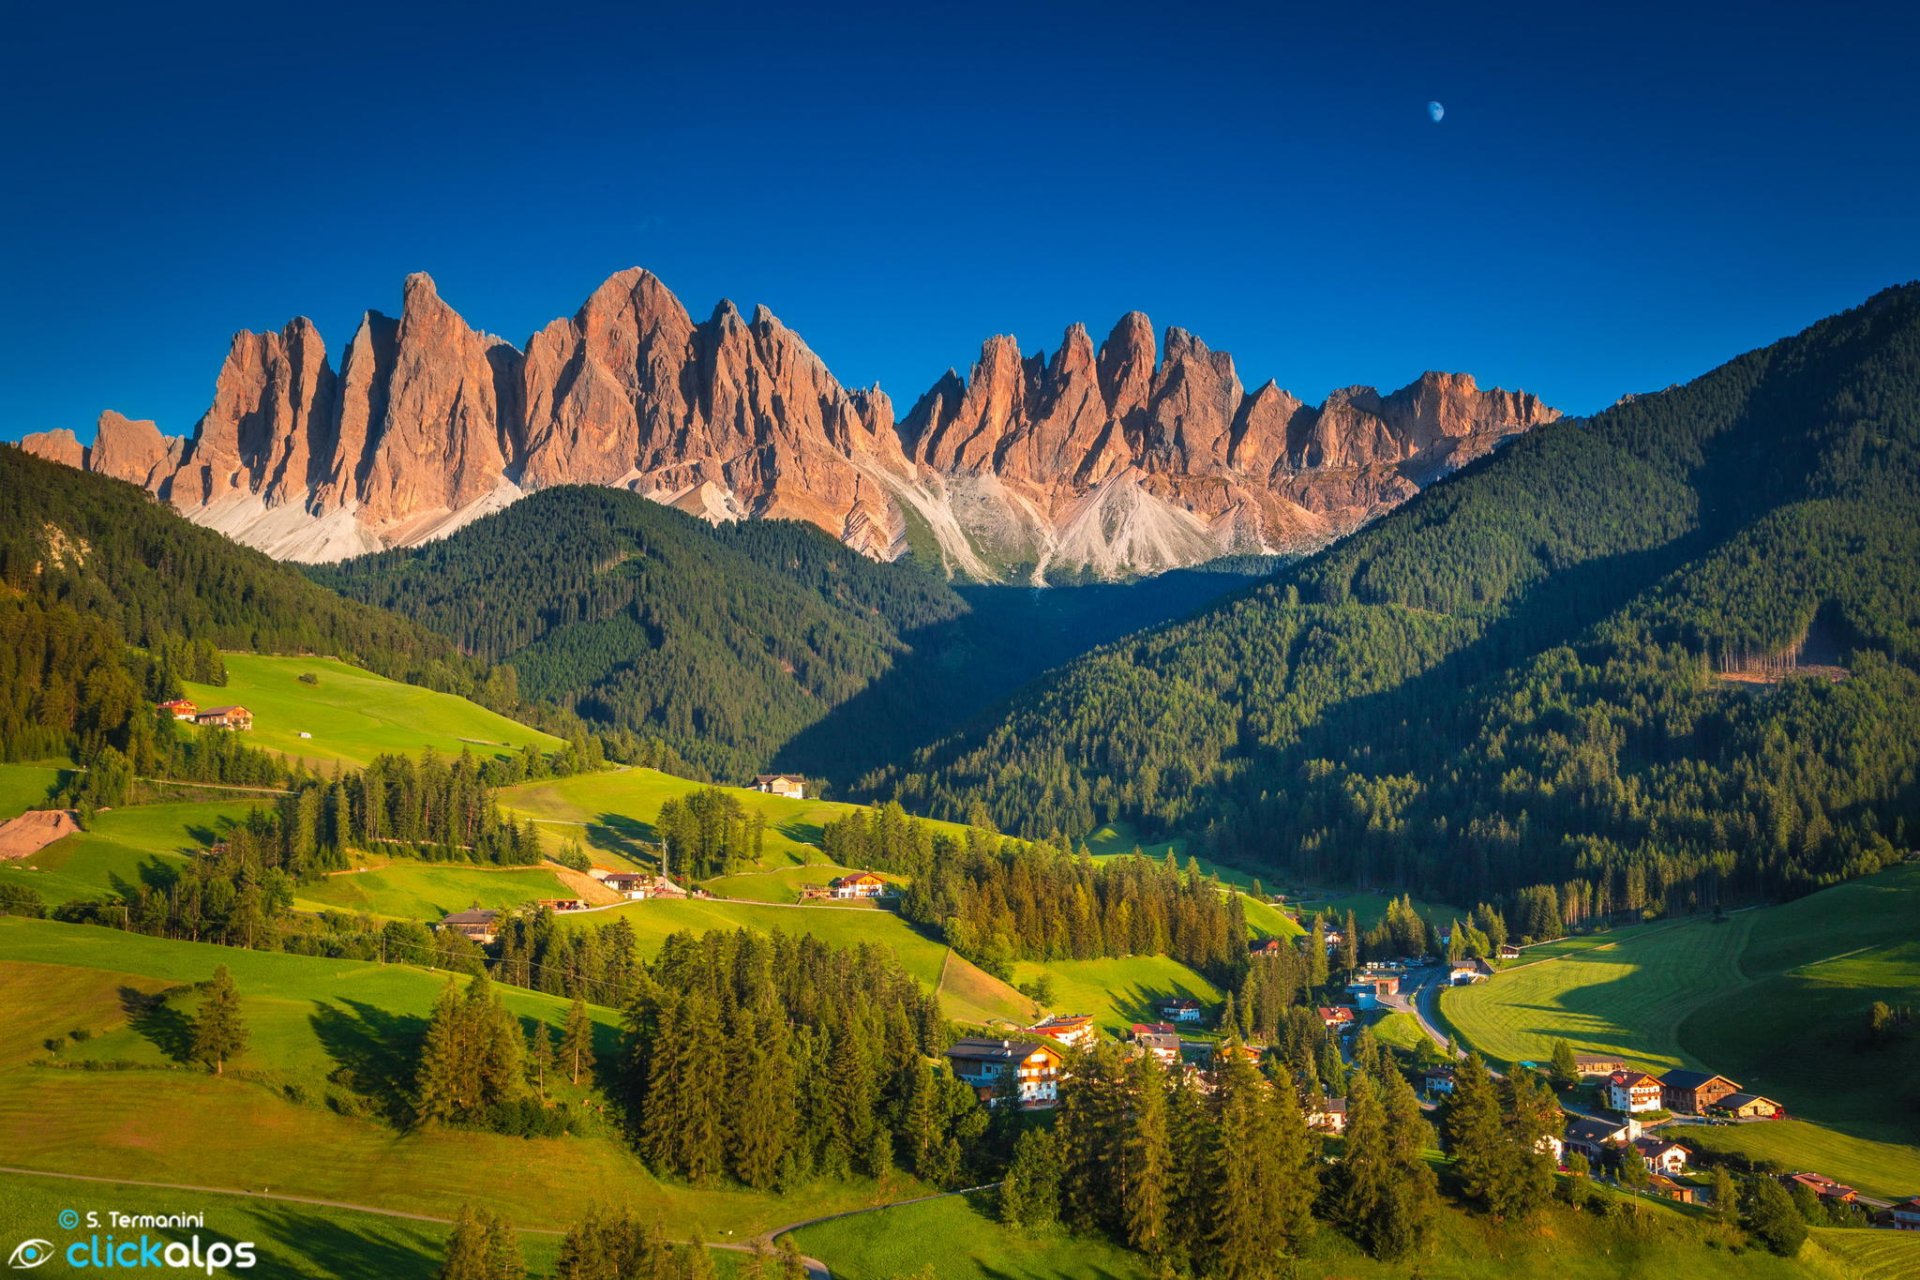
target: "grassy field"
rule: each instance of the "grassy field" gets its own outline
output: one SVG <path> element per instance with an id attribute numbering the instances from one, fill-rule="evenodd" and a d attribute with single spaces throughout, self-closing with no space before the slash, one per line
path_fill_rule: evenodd
<path id="1" fill-rule="evenodd" d="M 244 818 L 255 802 L 246 800 L 225 800 L 216 802 L 187 802 L 146 805 L 103 811 L 96 816 L 92 829 L 60 840 L 25 859 L 0 862 L 0 882 L 23 884 L 34 888 L 50 906 L 78 898 L 88 898 L 145 883 L 166 883 L 194 853 L 211 845 L 229 825 Z"/>
<path id="2" fill-rule="evenodd" d="M 1443 992 L 1440 1011 L 1465 1044 L 1500 1062 L 1548 1061 L 1555 1037 L 1569 1039 L 1577 1050 L 1612 1051 L 1644 1069 L 1662 1070 L 1694 1064 L 1681 1047 L 1677 1031 L 1682 1019 L 1701 1005 L 1721 997 L 1741 980 L 1736 960 L 1755 916 L 1744 912 L 1719 925 L 1704 921 L 1664 924 L 1555 960 L 1515 967 L 1486 982 Z"/>
<path id="3" fill-rule="evenodd" d="M 699 1227 L 711 1240 L 779 1225 L 796 1217 L 796 1203 L 828 1212 L 896 1199 L 917 1189 L 910 1179 L 813 1184 L 782 1197 L 736 1190 L 702 1190 L 656 1181 L 620 1141 L 607 1137 L 524 1139 L 446 1128 L 402 1133 L 376 1119 L 339 1113 L 324 1104 L 328 1076 L 342 1067 L 376 1081 L 410 1071 L 410 1050 L 445 976 L 411 968 L 244 951 L 140 937 L 89 927 L 0 917 L 0 1065 L 0 1148 L 7 1163 L 34 1169 L 309 1196 L 450 1217 L 465 1200 L 491 1208 L 521 1227 L 563 1228 L 596 1203 L 658 1217 L 678 1236 Z M 232 967 L 253 1041 L 222 1078 L 179 1066 L 171 1055 L 183 1031 L 179 1018 L 153 1010 L 143 997 L 207 977 L 218 962 Z M 567 1005 L 557 998 L 503 987 L 503 999 L 522 1020 L 564 1021 Z M 86 1058 L 119 1067 L 87 1071 L 44 1064 L 47 1038 L 67 1039 L 55 1062 Z M 595 1009 L 603 1062 L 617 1051 L 614 1011 Z"/>
<path id="4" fill-rule="evenodd" d="M 890 949 L 909 973 L 940 993 L 949 1018 L 970 1023 L 1017 1022 L 1028 1018 L 1032 1002 L 955 954 L 950 962 L 947 944 L 920 933 L 891 911 L 819 905 L 795 906 L 742 902 L 667 899 L 630 903 L 609 910 L 560 916 L 556 923 L 563 928 L 593 927 L 621 916 L 634 927 L 642 953 L 650 955 L 674 932 L 734 928 L 811 934 L 839 947 L 873 943 Z"/>
<path id="5" fill-rule="evenodd" d="M 1825 1232 L 1795 1261 L 1749 1249 L 1735 1252 L 1721 1231 L 1667 1206 L 1646 1204 L 1639 1213 L 1609 1220 L 1552 1205 L 1521 1230 L 1453 1210 L 1443 1211 L 1426 1254 L 1391 1264 L 1369 1258 L 1331 1228 L 1321 1227 L 1292 1275 L 1350 1280 L 1405 1280 L 1409 1277 L 1444 1277 L 1448 1280 L 1511 1280 L 1549 1275 L 1559 1280 L 1669 1280 L 1676 1275 L 1712 1280 L 1773 1280 L 1850 1274 L 1827 1247 L 1834 1232 Z M 929 1265 L 941 1280 L 1144 1280 L 1155 1273 L 1149 1261 L 1099 1240 L 1053 1232 L 1028 1236 L 1000 1225 L 995 1215 L 995 1193 L 985 1192 L 903 1206 L 807 1227 L 793 1234 L 802 1251 L 825 1261 L 839 1280 L 896 1280 Z M 1897 1265 L 1906 1251 L 1882 1246 L 1874 1251 Z M 1901 1272 L 1888 1270 L 1875 1280 L 1893 1280 Z M 1894 1234 L 1854 1232 L 1854 1236 Z"/>
<path id="6" fill-rule="evenodd" d="M 1912 1280 L 1920 1275 L 1920 1233 L 1907 1232 L 1818 1229 L 1812 1232 L 1812 1242 L 1818 1251 L 1842 1265 L 1853 1280 Z"/>
<path id="7" fill-rule="evenodd" d="M 849 870 L 826 862 L 802 866 L 786 866 L 767 871 L 745 872 L 704 881 L 704 887 L 716 896 L 774 903 L 793 903 L 798 901 L 802 886 L 824 886 L 834 879 L 847 874 Z M 868 900 L 851 900 L 841 905 L 873 907 Z M 883 878 L 893 881 L 902 878 L 888 875 Z"/>
<path id="8" fill-rule="evenodd" d="M 1403 1012 L 1392 1012 L 1370 1025 L 1374 1036 L 1381 1043 L 1411 1053 L 1418 1049 L 1428 1038 L 1415 1017 L 1411 1014 Z"/>
<path id="9" fill-rule="evenodd" d="M 1647 1068 L 1687 1066 L 1710 1069 L 1781 1102 L 1802 1124 L 1771 1124 L 1702 1130 L 1702 1144 L 1737 1148 L 1888 1193 L 1909 1195 L 1920 1189 L 1920 1033 L 1876 1049 L 1864 1045 L 1865 1011 L 1874 1000 L 1910 1005 L 1920 998 L 1920 867 L 1903 866 L 1780 906 L 1736 913 L 1726 922 L 1661 923 L 1618 932 L 1602 944 L 1515 968 L 1484 984 L 1444 994 L 1440 1010 L 1464 1041 L 1495 1058 L 1544 1060 L 1554 1036 L 1566 1036 L 1579 1049 L 1612 1050 Z"/>
<path id="10" fill-rule="evenodd" d="M 1209 1005 L 1221 1001 L 1224 995 L 1202 976 L 1173 959 L 1157 956 L 1134 957 L 1057 961 L 1044 964 L 1021 961 L 1014 966 L 1015 986 L 1025 985 L 1044 973 L 1051 978 L 1053 990 L 1051 1006 L 1056 1012 L 1090 1014 L 1107 1032 L 1124 1032 L 1132 1023 L 1157 1021 L 1152 1005 L 1162 998 L 1187 995 Z"/>
<path id="11" fill-rule="evenodd" d="M 324 767 L 334 764 L 361 765 L 383 752 L 416 753 L 427 747 L 455 756 L 465 747 L 482 756 L 504 754 L 531 742 L 551 751 L 560 741 L 456 696 L 396 682 L 334 659 L 236 654 L 224 655 L 229 681 L 224 687 L 187 684 L 187 696 L 202 707 L 241 704 L 253 711 L 255 720 L 249 743 Z M 314 676 L 316 684 L 301 683 L 303 673 Z"/>
<path id="12" fill-rule="evenodd" d="M 45 807 L 45 803 L 70 767 L 65 761 L 36 762 L 0 764 L 0 822 L 7 821 L 30 809 Z"/>
<path id="13" fill-rule="evenodd" d="M 389 917 L 431 921 L 469 907 L 508 909 L 544 898 L 575 896 L 549 867 L 485 868 L 453 863 L 397 861 L 374 869 L 336 874 L 298 888 L 294 906 L 303 910 L 343 910 Z"/>
<path id="14" fill-rule="evenodd" d="M 134 1214 L 204 1213 L 206 1229 L 159 1229 L 147 1234 L 165 1240 L 253 1241 L 258 1264 L 245 1274 L 267 1280 L 347 1280 L 374 1275 L 402 1280 L 431 1280 L 440 1265 L 449 1226 L 328 1207 L 267 1201 L 243 1196 L 174 1191 L 116 1183 L 85 1183 L 49 1177 L 0 1173 L 0 1238 L 10 1243 L 33 1237 L 47 1239 L 59 1248 L 92 1232 L 60 1228 L 57 1216 L 64 1210 L 99 1214 L 103 1231 L 107 1212 Z M 521 1238 L 522 1253 L 535 1275 L 550 1275 L 558 1258 L 558 1236 L 528 1233 Z"/>

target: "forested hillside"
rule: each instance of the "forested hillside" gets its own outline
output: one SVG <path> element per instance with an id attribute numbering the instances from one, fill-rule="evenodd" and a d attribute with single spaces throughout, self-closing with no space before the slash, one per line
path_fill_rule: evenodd
<path id="1" fill-rule="evenodd" d="M 982 801 L 1009 831 L 1077 833 L 1119 817 L 1155 834 L 1188 831 L 1213 855 L 1317 877 L 1417 886 L 1443 901 L 1474 902 L 1536 883 L 1555 886 L 1567 914 L 1654 909 L 1802 890 L 1884 865 L 1920 827 L 1920 287 L 1904 286 L 1679 388 L 1628 400 L 1589 420 L 1543 427 L 1433 488 L 1375 526 L 1199 617 L 1121 641 L 1066 667 L 1021 697 L 1007 716 L 948 739 L 863 785 L 920 811 L 955 817 Z M 1796 655 L 1845 670 L 1795 675 Z"/>
<path id="2" fill-rule="evenodd" d="M 916 565 L 876 563 L 806 524 L 752 519 L 716 528 L 627 491 L 565 485 L 542 491 L 441 541 L 309 570 L 317 580 L 353 597 L 414 617 L 484 661 L 511 664 L 523 695 L 573 708 L 592 723 L 661 739 L 704 772 L 734 780 L 774 764 L 841 779 L 900 756 L 982 710 L 991 700 L 1095 643 L 1199 606 L 1238 581 L 1233 575 L 1188 573 L 1140 584 L 1037 593 L 1022 589 L 956 590 Z"/>
<path id="3" fill-rule="evenodd" d="M 132 712 L 150 698 L 178 695 L 180 679 L 220 681 L 220 648 L 333 654 L 392 677 L 460 694 L 481 691 L 486 669 L 430 631 L 395 615 L 338 597 L 287 566 L 186 521 L 133 486 L 50 463 L 11 447 L 0 452 L 0 661 L 0 758 L 16 759 L 73 751 L 84 761 L 110 739 L 123 748 Z"/>

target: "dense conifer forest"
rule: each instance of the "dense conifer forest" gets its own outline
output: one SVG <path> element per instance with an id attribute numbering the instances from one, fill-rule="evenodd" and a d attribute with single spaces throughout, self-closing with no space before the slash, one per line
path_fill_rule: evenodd
<path id="1" fill-rule="evenodd" d="M 1905 286 L 1669 391 L 1628 399 L 1591 419 L 1546 426 L 1433 488 L 1366 531 L 1193 619 L 1124 639 L 1054 673 L 999 717 L 946 740 L 863 785 L 935 816 L 958 817 L 983 804 L 1003 828 L 1028 835 L 1084 832 L 1109 819 L 1130 819 L 1152 834 L 1191 832 L 1204 853 L 1308 877 L 1420 888 L 1442 901 L 1473 902 L 1549 885 L 1566 915 L 1635 913 L 1796 892 L 1875 869 L 1914 841 L 1920 805 L 1920 287 Z M 1793 655 L 1845 669 L 1794 674 Z M 1770 682 L 1739 680 L 1760 659 Z"/>

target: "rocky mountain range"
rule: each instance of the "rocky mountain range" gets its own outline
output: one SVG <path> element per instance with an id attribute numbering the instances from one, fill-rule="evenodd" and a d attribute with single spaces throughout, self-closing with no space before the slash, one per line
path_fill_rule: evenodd
<path id="1" fill-rule="evenodd" d="M 935 556 L 955 575 L 981 580 L 1146 574 L 1232 554 L 1305 552 L 1347 533 L 1508 438 L 1560 415 L 1527 393 L 1479 389 L 1469 375 L 1432 373 L 1389 395 L 1354 386 L 1312 407 L 1269 382 L 1248 393 L 1229 355 L 1174 327 L 1158 342 L 1146 316 L 1128 313 L 1096 349 L 1085 327 L 1070 326 L 1055 352 L 1024 354 L 1012 336 L 989 338 L 967 377 L 948 370 L 899 420 L 885 392 L 844 387 L 801 339 L 763 306 L 746 318 L 728 301 L 699 323 L 655 276 L 636 267 L 611 276 L 572 317 L 552 321 L 520 348 L 469 327 L 423 273 L 407 277 L 399 319 L 368 311 L 335 370 L 311 320 L 233 338 L 209 408 L 190 438 L 165 437 L 153 423 L 104 412 L 91 447 L 65 429 L 25 437 L 27 450 L 145 487 L 192 519 L 283 559 L 325 561 L 441 536 L 534 490 L 567 482 L 625 487 L 714 521 L 754 517 L 805 519 L 872 557 Z"/>

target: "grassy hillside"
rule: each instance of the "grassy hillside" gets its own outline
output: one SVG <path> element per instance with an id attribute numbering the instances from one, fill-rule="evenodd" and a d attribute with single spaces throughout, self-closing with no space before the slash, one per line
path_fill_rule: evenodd
<path id="1" fill-rule="evenodd" d="M 132 806 L 99 812 L 90 830 L 64 838 L 24 859 L 0 862 L 0 882 L 24 884 L 34 889 L 51 906 L 73 899 L 96 897 L 143 883 L 169 882 L 190 857 L 212 844 L 229 825 L 242 820 L 255 801 L 238 794 L 232 799 Z"/>
<path id="2" fill-rule="evenodd" d="M 501 792 L 501 805 L 509 811 L 536 819 L 550 848 L 572 835 L 607 865 L 653 865 L 654 823 L 665 800 L 692 793 L 705 785 L 645 767 L 574 775 L 570 777 L 523 784 Z M 793 800 L 737 786 L 725 789 L 746 808 L 767 818 L 763 867 L 774 868 L 825 862 L 817 843 L 825 824 L 857 810 L 857 805 L 817 800 Z M 960 825 L 936 824 L 954 836 L 964 833 Z"/>
<path id="3" fill-rule="evenodd" d="M 506 754 L 530 743 L 547 752 L 562 746 L 561 739 L 529 728 L 456 695 L 400 683 L 332 658 L 225 654 L 228 681 L 223 687 L 186 683 L 187 696 L 202 706 L 242 704 L 254 712 L 255 722 L 248 743 L 326 768 L 337 762 L 354 768 L 385 752 L 416 754 L 428 747 L 452 756 L 467 748 L 482 758 Z"/>
<path id="4" fill-rule="evenodd" d="M 382 1122 L 330 1109 L 326 1097 L 347 1091 L 330 1077 L 341 1068 L 378 1080 L 402 1072 L 445 975 L 409 968 L 245 951 L 130 936 L 90 927 L 0 917 L 0 1003 L 11 1015 L 0 1028 L 0 1147 L 11 1164 L 44 1170 L 296 1194 L 449 1217 L 468 1199 L 496 1210 L 520 1227 L 562 1228 L 598 1203 L 659 1217 L 678 1232 L 745 1233 L 792 1221 L 796 1202 L 829 1212 L 913 1193 L 911 1181 L 820 1183 L 795 1190 L 791 1199 L 734 1190 L 703 1191 L 656 1181 L 619 1139 L 601 1137 L 522 1139 L 449 1128 L 400 1133 Z M 177 1020 L 144 1012 L 141 996 L 207 978 L 219 962 L 231 966 L 254 1042 L 221 1079 L 176 1065 L 168 1052 L 181 1035 Z M 568 1006 L 560 999 L 502 987 L 503 999 L 522 1020 L 563 1023 Z M 126 1065 L 93 1071 L 41 1066 L 49 1037 L 68 1041 L 57 1057 Z M 595 1009 L 603 1058 L 614 1052 L 614 1011 Z"/>
<path id="5" fill-rule="evenodd" d="M 650 957 L 673 932 L 737 928 L 813 935 L 839 947 L 872 943 L 890 948 L 910 975 L 939 991 L 949 1017 L 972 1023 L 1030 1021 L 1032 1003 L 950 951 L 944 942 L 921 934 L 894 913 L 866 907 L 792 906 L 744 902 L 697 900 L 654 900 L 557 918 L 561 928 L 588 928 L 620 917 L 634 928 L 642 953 Z M 973 971 L 970 977 L 943 979 L 955 967 Z"/>
<path id="6" fill-rule="evenodd" d="M 1717 1232 L 1675 1209 L 1648 1204 L 1636 1215 L 1609 1220 L 1553 1206 L 1522 1232 L 1451 1209 L 1441 1213 L 1435 1238 L 1426 1254 L 1391 1265 L 1371 1259 L 1329 1228 L 1320 1228 L 1296 1274 L 1359 1280 L 1402 1280 L 1438 1275 L 1453 1280 L 1491 1280 L 1551 1276 L 1566 1280 L 1667 1280 L 1676 1274 L 1710 1280 L 1770 1280 L 1850 1274 L 1826 1248 L 1831 1237 L 1893 1234 L 1822 1232 L 1800 1259 L 1789 1261 L 1752 1249 L 1734 1252 Z M 995 1214 L 996 1192 L 985 1192 L 893 1208 L 805 1228 L 794 1235 L 803 1251 L 826 1262 L 840 1280 L 892 1280 L 930 1264 L 940 1280 L 1144 1280 L 1155 1273 L 1150 1262 L 1100 1241 L 1051 1232 L 1028 1236 L 1000 1225 Z M 1914 1251 L 1882 1248 L 1869 1254 L 1899 1266 Z"/>
<path id="7" fill-rule="evenodd" d="M 472 907 L 509 909 L 542 899 L 578 896 L 550 867 L 514 868 L 487 868 L 441 863 L 399 861 L 365 870 L 335 873 L 295 889 L 296 909 L 362 912 L 378 916 L 432 921 L 446 914 Z"/>
<path id="8" fill-rule="evenodd" d="M 1108 1034 L 1124 1033 L 1132 1023 L 1159 1020 L 1152 1006 L 1160 999 L 1186 995 L 1210 1006 L 1224 999 L 1223 993 L 1196 972 L 1175 960 L 1160 955 L 1018 963 L 1014 966 L 1015 985 L 1025 985 L 1045 972 L 1053 988 L 1052 1007 L 1057 1012 L 1091 1014 Z"/>
<path id="9" fill-rule="evenodd" d="M 50 795 L 61 783 L 67 771 L 65 762 L 49 761 L 17 764 L 0 764 L 0 823 L 8 820 L 29 809 L 44 807 Z"/>
<path id="10" fill-rule="evenodd" d="M 1780 906 L 1736 913 L 1723 923 L 1698 920 L 1623 931 L 1618 939 L 1510 969 L 1487 983 L 1445 993 L 1440 1010 L 1464 1041 L 1495 1058 L 1544 1060 L 1556 1035 L 1581 1048 L 1611 1049 L 1650 1069 L 1684 1065 L 1712 1069 L 1783 1103 L 1801 1123 L 1772 1123 L 1700 1130 L 1700 1144 L 1740 1150 L 1906 1196 L 1920 1186 L 1920 1032 L 1910 1031 L 1882 1048 L 1865 1047 L 1866 1010 L 1875 999 L 1906 1006 L 1920 1001 L 1920 946 L 1913 927 L 1920 916 L 1920 866 L 1909 864 Z"/>

